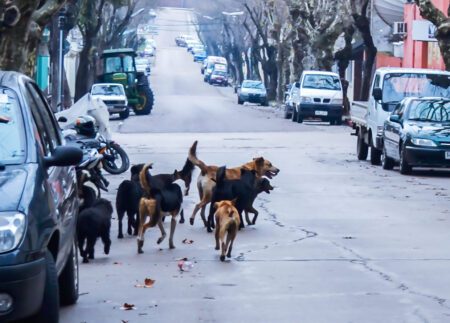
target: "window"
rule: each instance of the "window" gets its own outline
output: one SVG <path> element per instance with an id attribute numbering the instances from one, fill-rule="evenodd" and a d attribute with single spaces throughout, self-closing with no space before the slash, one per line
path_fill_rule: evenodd
<path id="1" fill-rule="evenodd" d="M 25 131 L 22 117 L 22 113 L 16 96 L 14 92 L 8 89 L 0 88 L 0 163 L 5 164 L 15 164 L 23 162 L 26 151 L 26 146 Z"/>
<path id="2" fill-rule="evenodd" d="M 450 122 L 450 101 L 438 100 L 414 100 L 411 104 L 409 109 L 408 116 L 408 120 L 411 120 L 427 122 Z"/>
<path id="3" fill-rule="evenodd" d="M 307 74 L 304 78 L 302 87 L 305 88 L 314 89 L 336 90 L 335 91 L 341 90 L 341 87 L 340 82 L 338 77 L 332 75 L 316 74 Z"/>

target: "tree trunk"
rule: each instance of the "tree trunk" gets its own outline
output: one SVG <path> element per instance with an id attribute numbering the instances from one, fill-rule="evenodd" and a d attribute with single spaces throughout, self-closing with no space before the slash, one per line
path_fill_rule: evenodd
<path id="1" fill-rule="evenodd" d="M 90 74 L 95 74 L 95 65 L 93 64 L 92 57 L 93 41 L 91 37 L 84 37 L 85 41 L 84 46 L 80 54 L 80 63 L 78 68 L 76 77 L 75 96 L 75 102 L 85 95 L 89 90 L 90 86 L 89 81 L 91 79 Z"/>

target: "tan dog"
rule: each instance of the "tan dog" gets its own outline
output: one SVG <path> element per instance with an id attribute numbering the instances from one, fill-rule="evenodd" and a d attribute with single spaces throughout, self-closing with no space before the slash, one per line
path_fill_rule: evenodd
<path id="1" fill-rule="evenodd" d="M 142 197 L 139 204 L 139 228 L 137 241 L 138 247 L 138 253 L 143 253 L 144 238 L 145 232 L 147 229 L 156 225 L 155 221 L 159 224 L 160 221 L 157 220 L 158 216 L 157 213 L 159 212 L 158 207 L 158 203 L 155 199 L 151 199 Z M 149 218 L 149 222 L 146 222 L 147 218 Z"/>
<path id="2" fill-rule="evenodd" d="M 197 184 L 200 197 L 200 203 L 196 204 L 190 219 L 190 224 L 193 225 L 194 223 L 196 213 L 201 209 L 201 216 L 205 226 L 207 225 L 205 214 L 206 205 L 211 201 L 213 188 L 216 186 L 214 180 L 216 177 L 216 173 L 219 167 L 217 166 L 207 165 L 202 161 L 198 159 L 196 155 L 197 141 L 195 141 L 190 149 L 188 159 L 195 165 L 200 168 L 201 172 L 197 180 Z M 248 170 L 255 170 L 257 178 L 265 176 L 271 179 L 278 174 L 280 170 L 274 166 L 272 164 L 269 160 L 267 160 L 262 157 L 258 157 L 243 165 L 235 168 L 226 169 L 226 179 L 232 180 L 241 178 L 241 168 L 244 168 Z"/>
<path id="3" fill-rule="evenodd" d="M 216 202 L 215 205 L 216 209 L 215 218 L 216 224 L 215 235 L 216 245 L 215 249 L 219 250 L 221 246 L 221 253 L 220 260 L 223 261 L 225 260 L 225 254 L 230 259 L 234 240 L 235 240 L 240 223 L 240 218 L 237 209 L 235 208 L 234 201 L 228 201 L 224 201 Z M 226 235 L 226 243 L 225 240 L 225 233 Z"/>

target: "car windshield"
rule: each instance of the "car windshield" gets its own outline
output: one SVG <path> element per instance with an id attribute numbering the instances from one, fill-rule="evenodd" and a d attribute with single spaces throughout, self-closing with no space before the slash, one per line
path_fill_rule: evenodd
<path id="1" fill-rule="evenodd" d="M 125 95 L 123 88 L 117 85 L 94 85 L 92 89 L 92 95 Z"/>
<path id="2" fill-rule="evenodd" d="M 13 91 L 0 87 L 0 164 L 14 164 L 23 163 L 26 151 L 26 145 L 25 134 L 21 110 L 16 97 Z"/>
<path id="3" fill-rule="evenodd" d="M 132 72 L 134 71 L 133 64 L 133 57 L 131 56 L 126 56 L 126 55 L 121 58 L 122 57 L 110 57 L 106 58 L 105 69 L 106 69 L 105 73 L 115 73 L 128 72 Z"/>
<path id="4" fill-rule="evenodd" d="M 341 86 L 338 77 L 332 75 L 316 74 L 309 74 L 304 77 L 302 88 L 317 89 L 332 90 L 336 91 L 341 90 Z"/>
<path id="5" fill-rule="evenodd" d="M 146 65 L 148 64 L 148 60 L 146 59 L 136 59 L 136 65 Z"/>
<path id="6" fill-rule="evenodd" d="M 407 120 L 415 121 L 432 122 L 450 122 L 450 100 L 415 100 L 411 102 L 408 111 Z"/>
<path id="7" fill-rule="evenodd" d="M 252 88 L 264 90 L 265 89 L 264 84 L 260 81 L 244 81 L 242 85 L 243 88 Z"/>
<path id="8" fill-rule="evenodd" d="M 450 97 L 450 75 L 429 74 L 407 73 L 391 73 L 384 76 L 383 91 L 383 103 L 398 103 L 406 97 Z"/>

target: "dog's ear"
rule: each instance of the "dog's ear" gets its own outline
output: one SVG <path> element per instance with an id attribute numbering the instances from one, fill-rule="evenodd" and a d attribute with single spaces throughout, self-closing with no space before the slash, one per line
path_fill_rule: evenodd
<path id="1" fill-rule="evenodd" d="M 235 206 L 236 206 L 237 200 L 237 198 L 236 198 L 232 200 L 231 201 L 232 205 Z"/>
<path id="2" fill-rule="evenodd" d="M 256 166 L 261 167 L 264 165 L 264 161 L 265 161 L 263 157 L 257 157 L 259 158 L 254 158 L 253 161 L 255 162 Z"/>

